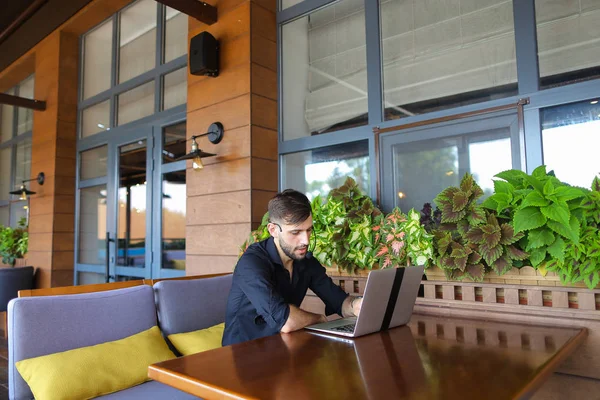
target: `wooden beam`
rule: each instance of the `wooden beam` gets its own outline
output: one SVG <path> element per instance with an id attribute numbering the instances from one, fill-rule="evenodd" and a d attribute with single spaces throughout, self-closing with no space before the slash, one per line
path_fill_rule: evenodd
<path id="1" fill-rule="evenodd" d="M 48 1 L 46 0 L 35 0 L 20 14 L 16 16 L 16 17 L 4 30 L 0 32 L 0 43 L 4 42 L 9 36 L 13 33 L 26 21 Z"/>
<path id="2" fill-rule="evenodd" d="M 190 16 L 207 25 L 211 25 L 217 22 L 217 8 L 200 0 L 156 0 L 156 1 L 179 11 Z"/>
<path id="3" fill-rule="evenodd" d="M 25 98 L 7 94 L 3 93 L 0 93 L 0 104 L 5 104 L 20 107 L 36 110 L 44 111 L 46 108 L 46 101 L 34 100 Z"/>

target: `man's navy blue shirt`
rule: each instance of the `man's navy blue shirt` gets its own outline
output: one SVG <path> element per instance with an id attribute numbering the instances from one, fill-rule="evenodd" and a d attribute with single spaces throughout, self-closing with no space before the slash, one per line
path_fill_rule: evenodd
<path id="1" fill-rule="evenodd" d="M 251 245 L 240 258 L 234 271 L 232 285 L 227 304 L 225 327 L 222 344 L 229 345 L 279 333 L 289 315 L 289 304 L 300 306 L 309 288 L 323 300 L 326 306 L 326 314 L 342 313 L 342 303 L 348 295 L 327 276 L 325 268 L 313 257 L 309 254 L 302 260 L 294 260 L 291 282 L 289 273 L 284 267 L 272 237 L 266 240 Z"/>

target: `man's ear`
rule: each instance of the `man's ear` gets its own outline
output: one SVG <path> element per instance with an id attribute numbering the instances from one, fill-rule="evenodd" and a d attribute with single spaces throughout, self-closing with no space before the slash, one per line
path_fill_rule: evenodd
<path id="1" fill-rule="evenodd" d="M 276 224 L 270 223 L 268 223 L 267 227 L 269 232 L 272 237 L 277 238 L 279 233 L 279 228 Z"/>

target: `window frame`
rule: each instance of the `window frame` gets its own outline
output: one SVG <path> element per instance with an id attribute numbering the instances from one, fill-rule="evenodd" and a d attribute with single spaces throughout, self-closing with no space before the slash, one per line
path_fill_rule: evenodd
<path id="1" fill-rule="evenodd" d="M 10 139 L 0 143 L 0 150 L 11 148 L 11 166 L 9 186 L 15 191 L 20 186 L 19 183 L 15 182 L 16 176 L 17 145 L 27 140 L 32 140 L 33 124 L 33 114 L 32 117 L 32 129 L 18 134 L 18 117 L 19 107 L 13 106 L 12 134 Z M 28 201 L 16 200 L 10 198 L 15 195 L 7 194 L 7 199 L 0 199 L 0 207 L 7 207 L 8 211 L 8 226 L 17 227 L 18 221 L 12 221 L 12 207 L 18 207 L 29 206 Z M 33 84 L 35 89 L 35 74 L 31 74 L 24 79 L 12 88 L 6 91 L 8 92 L 13 91 L 13 96 L 19 96 L 22 83 L 30 79 L 34 79 Z M 29 215 L 28 210 L 26 215 Z"/>
<path id="2" fill-rule="evenodd" d="M 277 23 L 277 68 L 279 97 L 278 104 L 278 139 L 280 174 L 279 188 L 283 189 L 286 183 L 282 169 L 282 159 L 283 155 L 364 139 L 369 139 L 369 153 L 371 168 L 371 188 L 370 197 L 375 201 L 377 196 L 377 171 L 380 171 L 380 194 L 383 200 L 385 191 L 393 187 L 393 182 L 385 171 L 382 157 L 385 147 L 384 141 L 379 139 L 379 149 L 375 148 L 375 131 L 379 128 L 387 128 L 399 125 L 398 120 L 385 121 L 383 114 L 383 77 L 381 53 L 381 26 L 379 1 L 364 0 L 365 14 L 365 27 L 367 60 L 368 124 L 362 127 L 352 128 L 314 136 L 284 141 L 283 122 L 283 65 L 282 31 L 285 24 L 308 15 L 317 10 L 331 5 L 339 0 L 306 0 L 282 10 L 282 0 L 278 0 Z M 447 117 L 459 114 L 477 112 L 499 106 L 514 105 L 523 100 L 527 100 L 523 108 L 523 134 L 521 146 L 521 169 L 530 173 L 538 166 L 543 164 L 543 156 L 540 117 L 540 108 L 597 98 L 600 91 L 600 79 L 592 80 L 541 90 L 537 45 L 537 28 L 535 10 L 535 0 L 512 0 L 515 39 L 518 94 L 514 96 L 402 118 L 402 124 L 423 123 L 429 120 Z M 451 126 L 456 121 L 450 121 L 436 126 Z M 375 161 L 379 153 L 379 164 Z"/>

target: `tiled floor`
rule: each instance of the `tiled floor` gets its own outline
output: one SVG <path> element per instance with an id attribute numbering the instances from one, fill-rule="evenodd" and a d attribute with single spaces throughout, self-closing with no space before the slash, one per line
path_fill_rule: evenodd
<path id="1" fill-rule="evenodd" d="M 7 342 L 4 338 L 3 332 L 0 329 L 0 393 L 0 400 L 8 400 L 8 351 Z"/>

